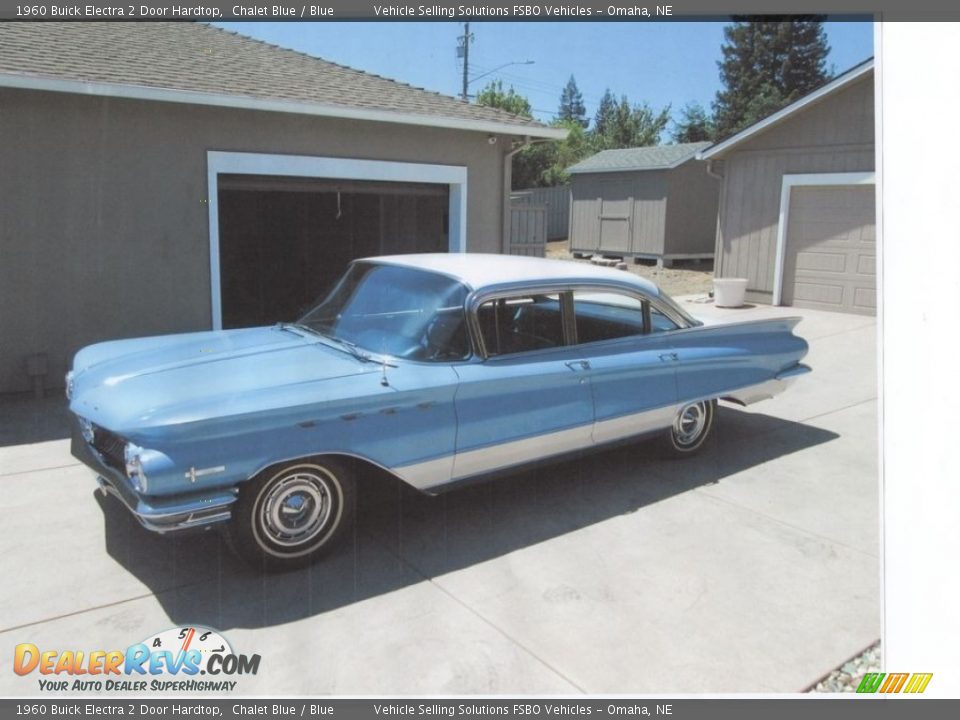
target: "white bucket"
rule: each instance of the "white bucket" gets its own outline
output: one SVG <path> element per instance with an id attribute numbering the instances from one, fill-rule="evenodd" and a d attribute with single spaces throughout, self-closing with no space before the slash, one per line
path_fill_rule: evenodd
<path id="1" fill-rule="evenodd" d="M 747 278 L 716 278 L 713 280 L 714 290 L 714 306 L 721 307 L 734 308 L 743 306 L 748 282 Z"/>

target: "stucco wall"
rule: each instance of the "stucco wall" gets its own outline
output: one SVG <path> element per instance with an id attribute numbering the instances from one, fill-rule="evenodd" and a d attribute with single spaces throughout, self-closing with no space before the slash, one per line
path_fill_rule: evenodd
<path id="1" fill-rule="evenodd" d="M 506 138 L 489 145 L 487 134 L 230 109 L 5 89 L 0 90 L 0 334 L 0 393 L 29 389 L 24 357 L 41 352 L 49 354 L 51 388 L 60 385 L 70 357 L 80 346 L 104 339 L 207 329 L 211 326 L 207 168 L 208 150 L 327 156 L 467 166 L 468 170 L 467 233 L 469 251 L 501 251 L 504 191 L 503 154 L 510 148 Z"/>
<path id="2" fill-rule="evenodd" d="M 747 277 L 750 299 L 771 302 L 774 282 L 776 243 L 782 179 L 784 174 L 861 172 L 874 171 L 874 106 L 873 73 L 741 144 L 724 157 L 721 170 L 724 176 L 717 233 L 715 273 L 719 277 Z"/>

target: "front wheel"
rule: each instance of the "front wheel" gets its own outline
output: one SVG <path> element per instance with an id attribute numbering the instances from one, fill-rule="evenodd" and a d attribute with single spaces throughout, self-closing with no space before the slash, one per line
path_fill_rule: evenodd
<path id="1" fill-rule="evenodd" d="M 701 449 L 710 435 L 714 425 L 717 400 L 706 400 L 682 406 L 664 439 L 664 444 L 667 454 L 672 457 L 683 457 L 691 455 Z"/>
<path id="2" fill-rule="evenodd" d="M 243 486 L 229 526 L 230 539 L 237 553 L 254 567 L 275 571 L 304 566 L 314 561 L 330 548 L 352 523 L 355 505 L 355 483 L 349 468 L 338 460 L 322 458 L 314 460 L 296 462 L 266 470 Z"/>

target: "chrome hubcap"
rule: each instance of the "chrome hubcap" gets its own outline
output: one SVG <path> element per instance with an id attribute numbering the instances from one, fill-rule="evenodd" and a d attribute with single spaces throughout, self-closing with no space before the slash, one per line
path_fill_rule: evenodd
<path id="1" fill-rule="evenodd" d="M 673 430 L 676 441 L 680 445 L 689 445 L 695 443 L 701 435 L 707 423 L 707 412 L 706 403 L 702 402 L 685 406 L 678 415 L 675 421 Z"/>
<path id="2" fill-rule="evenodd" d="M 332 493 L 329 480 L 314 472 L 300 471 L 276 482 L 264 498 L 260 512 L 261 524 L 269 540 L 279 545 L 288 547 L 300 545 L 309 541 L 324 529 L 330 517 L 332 508 Z"/>

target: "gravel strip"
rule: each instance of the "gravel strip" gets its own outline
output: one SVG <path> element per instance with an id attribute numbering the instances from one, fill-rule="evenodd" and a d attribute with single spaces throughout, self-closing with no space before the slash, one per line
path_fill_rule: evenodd
<path id="1" fill-rule="evenodd" d="M 848 661 L 825 677 L 809 690 L 810 692 L 829 693 L 855 693 L 864 674 L 881 672 L 881 643 L 878 641 L 856 657 Z"/>

